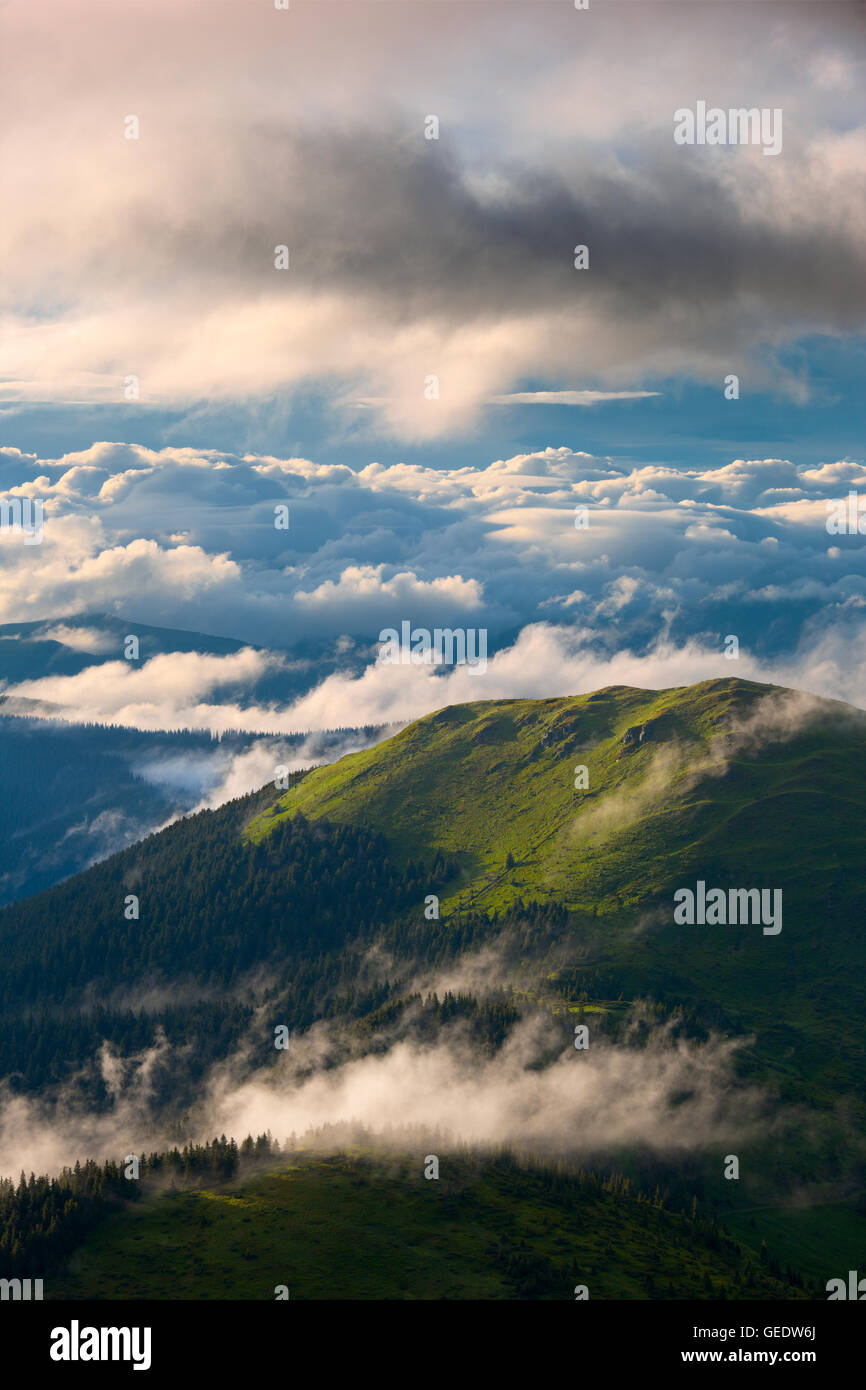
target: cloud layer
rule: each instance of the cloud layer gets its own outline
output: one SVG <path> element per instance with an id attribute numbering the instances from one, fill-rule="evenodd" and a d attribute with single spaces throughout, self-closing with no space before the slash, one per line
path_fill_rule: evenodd
<path id="1" fill-rule="evenodd" d="M 850 459 L 807 468 L 784 459 L 735 460 L 719 468 L 674 469 L 661 464 L 633 466 L 554 446 L 471 470 L 370 465 L 360 471 L 303 460 L 102 444 L 55 461 L 3 450 L 0 475 L 9 492 L 46 498 L 43 543 L 29 546 L 13 530 L 0 533 L 3 620 L 50 619 L 54 639 L 101 662 L 76 673 L 8 682 L 4 693 L 80 719 L 134 723 L 142 727 L 243 728 L 278 733 L 402 720 L 455 701 L 504 696 L 568 694 L 614 683 L 656 687 L 733 674 L 799 686 L 817 693 L 866 704 L 866 552 L 861 534 L 827 530 L 841 501 L 866 485 L 866 465 Z M 487 628 L 490 654 L 487 671 L 385 665 L 377 661 L 379 632 L 405 621 L 416 627 Z M 251 645 L 228 655 L 188 652 L 129 663 L 92 622 L 73 619 L 103 609 L 122 614 L 134 633 L 136 620 L 244 639 Z M 274 528 L 275 507 L 289 507 L 289 530 Z M 738 638 L 738 660 L 724 655 L 731 636 Z"/>
<path id="2" fill-rule="evenodd" d="M 811 389 L 807 375 L 781 363 L 781 350 L 807 335 L 862 333 L 866 315 L 864 31 L 856 6 L 700 4 L 632 6 L 625 26 L 620 5 L 595 4 L 586 12 L 549 4 L 393 5 L 202 6 L 195 0 L 150 3 L 132 24 L 127 11 L 84 0 L 73 11 L 8 0 L 3 17 L 10 62 L 3 95 L 9 142 L 3 164 L 3 398 L 10 401 L 123 401 L 133 388 L 146 403 L 259 399 L 324 390 L 348 430 L 370 411 L 376 427 L 406 440 L 430 439 L 470 427 L 486 402 L 526 391 L 630 391 L 677 374 L 720 383 L 728 371 L 798 400 Z M 759 147 L 676 146 L 673 112 L 700 99 L 726 107 L 780 108 L 785 116 L 783 153 L 767 160 Z M 589 246 L 589 270 L 574 270 L 575 245 Z M 278 246 L 288 247 L 289 269 L 274 268 Z"/>

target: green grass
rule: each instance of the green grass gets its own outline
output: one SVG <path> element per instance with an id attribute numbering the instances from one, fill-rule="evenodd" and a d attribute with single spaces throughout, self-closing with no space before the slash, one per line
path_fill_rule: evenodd
<path id="1" fill-rule="evenodd" d="M 442 1156 L 440 1180 L 425 1180 L 422 1159 L 389 1163 L 345 1154 L 329 1159 L 311 1158 L 247 1181 L 235 1190 L 170 1193 L 146 1199 L 104 1220 L 73 1257 L 67 1274 L 46 1284 L 46 1297 L 82 1299 L 274 1299 L 277 1285 L 288 1285 L 291 1299 L 573 1299 L 575 1284 L 586 1284 L 593 1299 L 745 1297 L 778 1298 L 803 1295 L 763 1273 L 757 1259 L 729 1241 L 713 1250 L 685 1219 L 624 1194 L 583 1189 L 576 1178 L 561 1178 L 558 1190 L 550 1191 L 540 1171 Z M 756 1282 L 749 1284 L 746 1265 L 752 1264 Z"/>
<path id="2" fill-rule="evenodd" d="M 616 687 L 588 696 L 536 701 L 512 700 L 452 706 L 420 720 L 380 745 L 310 773 L 282 797 L 276 814 L 254 819 L 246 834 L 260 840 L 281 817 L 296 813 L 370 825 L 387 835 L 395 858 L 431 860 L 438 849 L 459 862 L 462 875 L 440 895 L 443 919 L 459 909 L 504 910 L 519 898 L 565 904 L 588 968 L 612 968 L 625 982 L 625 992 L 722 1012 L 731 1032 L 754 1033 L 761 1068 L 784 1093 L 824 1105 L 841 1091 L 861 1094 L 866 1077 L 866 946 L 862 926 L 866 899 L 860 866 L 866 833 L 866 789 L 863 784 L 866 720 L 838 702 L 823 702 L 821 716 L 783 740 L 731 741 L 731 730 L 751 717 L 764 697 L 785 695 L 777 689 L 731 678 L 658 692 Z M 673 892 L 702 878 L 711 886 L 782 888 L 785 924 L 778 937 L 764 937 L 760 925 L 685 928 L 672 923 Z M 650 724 L 648 741 L 625 746 L 626 730 Z M 575 766 L 589 768 L 589 791 L 574 791 Z"/>
<path id="3" fill-rule="evenodd" d="M 279 811 L 255 818 L 246 833 L 256 841 L 268 835 L 283 816 L 296 813 L 373 826 L 387 834 L 399 858 L 430 857 L 438 848 L 460 861 L 464 876 L 442 903 L 503 909 L 519 897 L 553 898 L 577 909 L 604 916 L 668 890 L 672 865 L 686 874 L 703 866 L 750 868 L 783 858 L 791 875 L 806 878 L 814 868 L 841 867 L 845 848 L 856 843 L 846 810 L 863 829 L 864 795 L 854 755 L 866 751 L 866 720 L 850 734 L 828 722 L 797 740 L 730 752 L 726 736 L 734 719 L 746 719 L 760 699 L 776 689 L 741 681 L 711 681 L 692 687 L 654 693 L 618 687 L 589 696 L 555 700 L 482 702 L 450 707 L 418 721 L 385 742 L 310 773 L 281 798 Z M 624 747 L 626 729 L 651 724 L 647 743 Z M 589 768 L 589 790 L 574 790 L 575 766 Z M 830 807 L 838 814 L 835 827 L 826 822 Z M 509 851 L 517 865 L 505 868 Z"/>
<path id="4" fill-rule="evenodd" d="M 816 1184 L 847 1183 L 861 1160 L 866 1069 L 866 948 L 862 848 L 866 838 L 866 721 L 844 706 L 825 701 L 822 715 L 785 740 L 731 741 L 730 734 L 773 689 L 735 679 L 658 692 L 618 688 L 564 700 L 477 702 L 439 711 L 381 744 L 305 776 L 245 832 L 260 841 L 282 817 L 298 814 L 370 826 L 385 833 L 394 859 L 431 861 L 438 850 L 460 864 L 460 875 L 440 893 L 443 921 L 465 908 L 502 912 L 519 898 L 562 903 L 570 913 L 552 956 L 537 961 L 527 932 L 511 977 L 515 997 L 617 1021 L 632 1000 L 648 996 L 725 1032 L 755 1037 L 742 1065 L 749 1078 L 797 1106 L 797 1133 L 770 1128 L 760 1142 L 737 1145 L 743 1164 L 742 1207 L 724 1220 L 751 1252 L 713 1247 L 683 1220 L 624 1195 L 579 1189 L 553 1195 L 538 1174 L 456 1167 L 436 1184 L 395 1162 L 390 1172 L 356 1158 L 311 1159 L 228 1192 L 167 1194 L 115 1215 L 94 1231 L 52 1293 L 72 1297 L 272 1298 L 276 1284 L 288 1284 L 293 1298 L 571 1298 L 575 1283 L 588 1283 L 593 1298 L 782 1296 L 771 1280 L 743 1294 L 744 1270 L 765 1237 L 773 1258 L 824 1281 L 866 1267 L 862 1218 L 837 1199 L 810 1206 L 769 1205 L 796 1186 L 814 1203 Z M 673 922 L 673 891 L 702 878 L 711 886 L 782 888 L 784 930 L 771 938 L 756 926 L 682 927 Z M 725 1189 L 716 1159 L 704 1175 L 710 1200 L 729 1202 Z M 625 730 L 651 724 L 649 741 L 625 745 Z M 577 764 L 589 767 L 589 792 L 574 791 Z"/>

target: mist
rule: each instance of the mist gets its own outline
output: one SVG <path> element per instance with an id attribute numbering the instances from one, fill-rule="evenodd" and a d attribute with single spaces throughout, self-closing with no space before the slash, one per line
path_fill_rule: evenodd
<path id="1" fill-rule="evenodd" d="M 244 1049 L 211 1070 L 198 1102 L 183 1120 L 152 1113 L 152 1085 L 155 1067 L 174 1061 L 165 1038 L 134 1059 L 122 1059 L 104 1042 L 98 1062 L 112 1102 L 102 1114 L 76 1103 L 73 1085 L 51 1096 L 28 1097 L 5 1091 L 0 1098 L 0 1174 L 15 1175 L 22 1169 L 53 1174 L 76 1160 L 117 1158 L 187 1142 L 203 1142 L 218 1133 L 237 1138 L 269 1131 L 278 1139 L 328 1127 L 362 1127 L 383 1146 L 399 1145 L 401 1132 L 447 1136 L 452 1143 L 471 1146 L 510 1145 L 535 1154 L 588 1158 L 629 1148 L 670 1156 L 720 1150 L 771 1131 L 769 1098 L 757 1087 L 740 1083 L 736 1074 L 737 1055 L 749 1042 L 713 1036 L 703 1044 L 678 1037 L 673 1023 L 652 1026 L 643 1046 L 627 1030 L 625 1043 L 613 1045 L 590 1027 L 590 1047 L 575 1051 L 569 1025 L 538 1011 L 519 1021 L 494 1055 L 471 1043 L 462 1023 L 448 1025 L 428 1044 L 408 1036 L 376 1039 L 377 1050 L 359 1050 L 336 1025 L 321 1023 L 291 1041 L 274 1065 L 254 1065 L 254 1050 Z"/>

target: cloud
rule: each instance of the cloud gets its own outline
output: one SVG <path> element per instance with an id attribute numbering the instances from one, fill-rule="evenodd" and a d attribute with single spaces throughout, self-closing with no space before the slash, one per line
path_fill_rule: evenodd
<path id="1" fill-rule="evenodd" d="M 244 691 L 280 662 L 277 656 L 247 648 L 225 657 L 192 652 L 163 653 L 139 664 L 132 661 L 109 661 L 87 667 L 73 675 L 46 676 L 7 686 L 4 692 L 9 700 L 35 702 L 30 714 L 54 717 L 60 714 L 69 721 L 128 725 L 143 729 L 207 729 L 215 732 L 235 728 L 278 733 L 280 720 L 271 710 L 250 705 L 243 708 L 231 700 L 231 692 Z M 229 699 L 219 703 L 209 703 L 206 697 L 229 691 Z M 163 781 L 172 781 L 167 769 Z"/>
<path id="2" fill-rule="evenodd" d="M 40 639 L 56 642 L 73 651 L 94 655 L 104 655 L 114 649 L 114 643 L 108 634 L 93 628 L 57 624 L 44 627 L 39 633 Z"/>
<path id="3" fill-rule="evenodd" d="M 646 399 L 662 393 L 648 391 L 631 391 L 609 392 L 584 390 L 520 392 L 491 397 L 491 404 L 548 404 L 582 406 L 588 406 L 609 400 Z"/>
<path id="4" fill-rule="evenodd" d="M 586 1157 L 636 1147 L 667 1157 L 695 1153 L 737 1139 L 745 1141 L 775 1126 L 761 1091 L 736 1081 L 735 1059 L 745 1040 L 713 1038 L 701 1045 L 675 1038 L 670 1027 L 651 1027 L 646 1047 L 598 1045 L 578 1055 L 550 1021 L 537 1013 L 517 1024 L 497 1054 L 481 1056 L 458 1027 L 443 1030 L 433 1045 L 397 1038 L 375 1052 L 361 1052 L 336 1066 L 324 1063 L 330 1052 L 346 1044 L 323 1024 L 295 1038 L 279 1069 L 255 1069 L 244 1050 L 210 1070 L 199 1102 L 186 1118 L 186 1139 L 202 1142 L 221 1132 L 238 1139 L 269 1130 L 279 1139 L 327 1126 L 363 1126 L 394 1145 L 412 1129 L 450 1142 L 484 1146 L 506 1144 L 534 1153 Z M 177 1140 L 169 1117 L 153 1112 L 153 1076 L 172 1062 L 172 1050 L 163 1038 L 137 1058 L 121 1060 L 106 1042 L 98 1064 L 110 1098 L 109 1109 L 97 1115 L 67 1093 L 36 1099 L 7 1093 L 0 1098 L 0 1173 L 15 1173 L 22 1167 L 48 1173 L 85 1156 L 100 1159 L 167 1146 Z M 548 1058 L 558 1040 L 561 1051 L 553 1063 Z"/>
<path id="5" fill-rule="evenodd" d="M 136 768 L 136 774 L 151 783 L 171 791 L 198 793 L 201 798 L 189 813 L 218 807 L 231 800 L 276 782 L 277 775 L 283 776 L 329 762 L 371 746 L 385 736 L 385 732 L 338 734 L 325 737 L 317 731 L 300 741 L 285 743 L 274 739 L 260 738 L 250 747 L 240 751 L 219 747 L 203 756 L 201 752 L 167 755 L 142 761 Z"/>
<path id="6" fill-rule="evenodd" d="M 851 492 L 866 492 L 866 463 L 848 458 L 809 468 L 783 458 L 735 459 L 718 467 L 673 468 L 663 462 L 630 464 L 564 446 L 547 446 L 473 469 L 370 464 L 358 472 L 303 459 L 102 443 L 55 460 L 3 450 L 0 461 L 10 485 L 47 496 L 43 544 L 25 547 L 11 531 L 0 534 L 1 614 L 10 623 L 39 619 L 82 656 L 109 655 L 108 640 L 84 613 L 114 610 L 133 633 L 140 622 L 243 639 L 258 646 L 239 664 L 105 662 L 102 675 L 10 681 L 3 693 L 69 711 L 70 717 L 142 722 L 142 727 L 240 728 L 275 734 L 409 718 L 456 699 L 569 693 L 609 682 L 668 686 L 731 672 L 723 640 L 734 633 L 740 644 L 739 673 L 866 704 L 862 650 L 866 597 L 866 547 L 860 534 L 827 532 L 832 511 Z M 407 620 L 414 626 L 486 629 L 490 656 L 487 674 L 377 667 L 378 634 Z M 290 529 L 274 528 L 275 506 L 289 502 Z"/>
<path id="7" fill-rule="evenodd" d="M 247 402 L 320 389 L 356 421 L 363 401 L 375 427 L 407 440 L 432 439 L 474 426 L 490 398 L 570 394 L 576 361 L 587 393 L 638 395 L 672 373 L 718 383 L 733 369 L 758 386 L 804 398 L 809 378 L 784 364 L 783 348 L 807 335 L 861 332 L 866 302 L 863 239 L 866 120 L 852 96 L 863 60 L 863 32 L 842 8 L 806 3 L 730 14 L 725 5 L 701 6 L 683 26 L 667 4 L 643 3 L 625 33 L 614 8 L 591 15 L 499 4 L 447 13 L 436 0 L 411 6 L 397 21 L 389 8 L 342 15 L 336 28 L 326 7 L 213 9 L 204 26 L 196 0 L 154 5 L 136 23 L 92 0 L 67 13 L 7 0 L 3 23 L 22 62 L 6 75 L 9 156 L 4 162 L 3 398 L 12 401 L 122 402 L 133 376 L 144 404 L 226 400 Z M 672 142 L 673 112 L 698 92 L 729 105 L 781 107 L 785 118 L 784 156 L 768 161 L 754 148 L 682 148 Z M 590 247 L 590 269 L 574 270 L 574 243 Z M 439 139 L 424 138 L 430 109 L 440 122 Z M 275 249 L 290 250 L 289 269 L 275 269 Z M 125 139 L 130 112 L 139 121 L 138 139 Z M 287 44 L 294 78 L 285 86 Z"/>
<path id="8" fill-rule="evenodd" d="M 417 1128 L 429 1134 L 444 1134 L 459 1142 L 480 1145 L 509 1144 L 538 1153 L 593 1154 L 635 1145 L 668 1155 L 698 1151 L 735 1134 L 743 1138 L 755 1133 L 764 1107 L 759 1091 L 735 1086 L 732 1061 L 738 1044 L 714 1039 L 705 1049 L 673 1042 L 659 1029 L 647 1049 L 600 1047 L 578 1056 L 567 1044 L 558 1060 L 544 1068 L 535 1065 L 553 1030 L 540 1017 L 531 1017 L 516 1027 L 502 1049 L 491 1058 L 482 1058 L 456 1035 L 430 1048 L 405 1039 L 392 1044 L 384 1055 L 363 1055 L 335 1069 L 321 1070 L 290 1088 L 263 1074 L 235 1087 L 216 1081 L 211 1095 L 218 1123 L 244 1133 L 270 1127 L 284 1133 L 355 1121 L 376 1131 Z M 675 1099 L 685 1094 L 690 1098 L 680 1107 Z"/>
<path id="9" fill-rule="evenodd" d="M 409 570 L 385 578 L 385 564 L 376 565 L 350 566 L 342 571 L 338 581 L 325 581 L 311 592 L 297 591 L 294 602 L 303 610 L 327 613 L 339 609 L 342 621 L 351 621 L 356 615 L 352 609 L 368 615 L 375 610 L 384 618 L 395 612 L 395 605 L 403 609 L 411 608 L 414 613 L 471 612 L 480 608 L 484 589 L 476 579 L 465 580 L 459 575 L 438 577 L 429 581 L 420 580 Z"/>
<path id="10" fill-rule="evenodd" d="M 680 647 L 663 637 L 644 654 L 623 650 L 606 657 L 594 650 L 592 630 L 537 623 L 524 627 L 513 645 L 501 649 L 488 662 L 486 671 L 466 665 L 445 668 L 421 664 L 393 665 L 372 661 L 358 677 L 337 672 L 270 718 L 285 729 L 313 729 L 365 724 L 405 723 L 448 705 L 488 699 L 568 697 L 615 684 L 658 690 L 731 675 L 762 682 L 804 687 L 820 694 L 866 704 L 866 631 L 859 638 L 853 651 L 844 632 L 829 633 L 816 649 L 808 644 L 788 662 L 765 663 L 742 652 L 737 662 L 727 659 L 722 648 L 712 649 L 692 641 Z"/>

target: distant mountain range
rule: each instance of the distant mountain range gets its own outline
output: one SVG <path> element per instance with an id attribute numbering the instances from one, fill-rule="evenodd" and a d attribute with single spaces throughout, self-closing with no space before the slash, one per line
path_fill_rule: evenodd
<path id="1" fill-rule="evenodd" d="M 281 764 L 294 756 L 325 761 L 348 744 L 360 745 L 378 735 L 376 730 L 322 731 L 308 739 L 302 733 L 273 736 L 229 729 L 215 738 L 207 730 L 138 728 L 131 724 L 83 723 L 58 700 L 18 693 L 21 683 L 73 678 L 123 659 L 126 636 L 134 634 L 139 642 L 138 667 L 155 657 L 181 653 L 228 658 L 246 649 L 242 642 L 140 624 L 113 615 L 83 614 L 60 621 L 0 625 L 0 763 L 3 769 L 3 797 L 0 806 L 0 904 L 23 898 L 71 875 L 211 799 L 218 802 L 220 786 L 227 784 L 223 799 L 243 776 L 232 776 L 233 769 L 250 768 L 244 785 L 256 785 L 254 767 Z M 226 683 L 211 696 L 218 711 L 220 701 L 283 705 L 334 668 L 334 657 L 309 650 L 283 662 L 264 664 L 261 675 L 235 689 Z"/>

